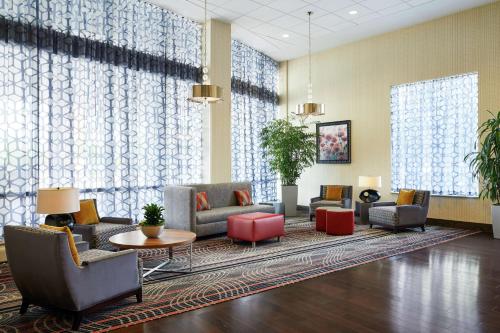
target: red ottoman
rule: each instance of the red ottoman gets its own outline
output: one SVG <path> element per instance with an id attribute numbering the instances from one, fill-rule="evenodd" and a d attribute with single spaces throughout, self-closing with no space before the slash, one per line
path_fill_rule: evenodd
<path id="1" fill-rule="evenodd" d="M 281 236 L 284 236 L 284 216 L 280 214 L 275 214 L 256 212 L 257 213 L 252 213 L 229 216 L 227 222 L 227 236 L 233 240 L 243 240 L 252 242 L 252 247 L 255 247 L 255 242 L 266 239 L 277 237 L 279 242 Z"/>
<path id="2" fill-rule="evenodd" d="M 330 209 L 326 211 L 326 233 L 329 235 L 353 235 L 355 226 L 354 219 L 354 211 L 351 209 L 346 209 L 338 208 L 334 210 Z"/>
<path id="3" fill-rule="evenodd" d="M 326 217 L 327 207 L 318 207 L 315 212 L 316 224 L 316 230 L 319 231 L 326 231 Z"/>

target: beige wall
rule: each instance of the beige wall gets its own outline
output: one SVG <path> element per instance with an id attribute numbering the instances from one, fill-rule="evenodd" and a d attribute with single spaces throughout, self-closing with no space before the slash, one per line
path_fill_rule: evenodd
<path id="1" fill-rule="evenodd" d="M 205 139 L 205 150 L 207 160 L 204 178 L 207 183 L 231 182 L 231 25 L 217 20 L 210 20 L 207 29 L 207 58 L 210 82 L 223 88 L 223 101 L 209 106 L 210 111 L 205 114 L 205 137 L 209 138 L 208 143 Z"/>
<path id="2" fill-rule="evenodd" d="M 393 199 L 395 195 L 390 194 L 390 117 L 389 98 L 391 85 L 475 71 L 479 72 L 479 95 L 480 123 L 487 118 L 486 110 L 500 110 L 500 2 L 474 9 L 394 32 L 389 33 L 318 53 L 313 55 L 313 85 L 315 100 L 326 104 L 326 115 L 314 119 L 322 122 L 351 119 L 352 123 L 352 163 L 345 165 L 315 165 L 305 172 L 299 182 L 299 204 L 307 204 L 310 198 L 318 194 L 320 184 L 353 184 L 355 199 L 358 194 L 357 179 L 358 175 L 381 175 L 383 186 L 381 192 L 384 199 Z M 490 204 L 477 199 L 441 197 L 432 197 L 430 217 L 434 218 L 485 223 L 490 223 Z M 287 109 L 291 112 L 298 103 L 306 100 L 307 62 L 305 57 L 281 64 L 281 112 Z M 311 132 L 316 126 L 310 125 Z"/>

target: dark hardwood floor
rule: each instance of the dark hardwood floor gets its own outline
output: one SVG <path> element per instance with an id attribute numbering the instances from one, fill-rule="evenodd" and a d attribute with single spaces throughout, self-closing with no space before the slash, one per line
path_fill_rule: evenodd
<path id="1" fill-rule="evenodd" d="M 491 235 L 479 234 L 429 248 L 356 267 L 255 295 L 115 331 L 153 333 L 170 332 L 389 332 L 500 332 L 500 240 L 493 240 Z"/>

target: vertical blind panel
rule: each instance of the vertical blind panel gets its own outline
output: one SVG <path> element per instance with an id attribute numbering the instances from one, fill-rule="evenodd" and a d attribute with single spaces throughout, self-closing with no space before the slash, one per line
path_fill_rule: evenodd
<path id="1" fill-rule="evenodd" d="M 232 91 L 232 111 L 231 115 L 232 125 L 232 180 L 237 181 L 251 181 L 252 185 L 254 200 L 259 201 L 276 199 L 277 193 L 277 175 L 270 169 L 269 161 L 261 147 L 260 132 L 269 122 L 275 119 L 278 111 L 277 99 L 267 97 L 272 96 L 277 96 L 277 91 L 279 70 L 278 63 L 264 54 L 240 42 L 232 40 L 232 79 L 243 84 L 237 84 L 240 89 Z M 264 92 L 256 95 L 255 91 Z"/>
<path id="2" fill-rule="evenodd" d="M 0 225 L 14 224 L 35 225 L 41 221 L 35 212 L 36 190 L 40 187 L 73 186 L 81 189 L 82 197 L 97 198 L 100 216 L 129 216 L 135 219 L 142 218 L 141 207 L 150 202 L 162 204 L 163 189 L 166 184 L 196 183 L 202 181 L 202 108 L 187 101 L 193 81 L 159 71 L 148 71 L 115 65 L 111 62 L 94 61 L 87 57 L 52 51 L 22 41 L 9 39 L 0 43 Z M 8 15 L 17 20 L 35 23 L 36 8 L 40 9 L 40 26 L 53 26 L 69 35 L 76 34 L 122 46 L 125 52 L 129 47 L 161 56 L 180 67 L 190 64 L 199 67 L 200 32 L 198 24 L 141 1 L 84 1 L 40 0 L 38 4 L 24 1 L 6 1 L 0 3 L 0 15 Z"/>
<path id="3" fill-rule="evenodd" d="M 427 190 L 436 195 L 465 196 L 478 196 L 478 180 L 473 177 L 468 164 L 464 159 L 466 155 L 476 149 L 478 118 L 478 73 L 472 73 L 466 74 L 407 84 L 393 86 L 391 92 L 392 184 L 391 191 L 395 192 L 402 188 L 413 188 Z"/>

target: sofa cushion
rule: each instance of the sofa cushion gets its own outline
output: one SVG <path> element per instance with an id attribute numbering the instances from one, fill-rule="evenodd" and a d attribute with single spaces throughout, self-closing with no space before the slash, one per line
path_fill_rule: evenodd
<path id="1" fill-rule="evenodd" d="M 233 206 L 214 208 L 210 210 L 200 211 L 196 213 L 197 224 L 204 224 L 222 221 L 227 220 L 228 216 L 235 215 L 256 212 L 263 212 L 274 213 L 274 207 L 269 205 L 252 205 L 250 206 Z"/>
<path id="2" fill-rule="evenodd" d="M 235 190 L 242 190 L 244 189 L 250 191 L 251 195 L 251 184 L 248 182 L 237 182 L 233 183 L 207 184 L 202 184 L 186 185 L 195 189 L 195 192 L 206 192 L 211 206 L 212 208 L 216 208 L 232 206 L 237 206 L 238 204 L 236 197 L 234 193 Z"/>
<path id="3" fill-rule="evenodd" d="M 382 223 L 392 225 L 396 224 L 398 220 L 397 213 L 397 207 L 395 206 L 378 206 L 380 207 L 375 207 L 369 208 L 369 219 L 370 221 Z"/>
<path id="4" fill-rule="evenodd" d="M 209 210 L 211 209 L 206 192 L 198 192 L 196 195 L 196 210 L 198 211 Z"/>

